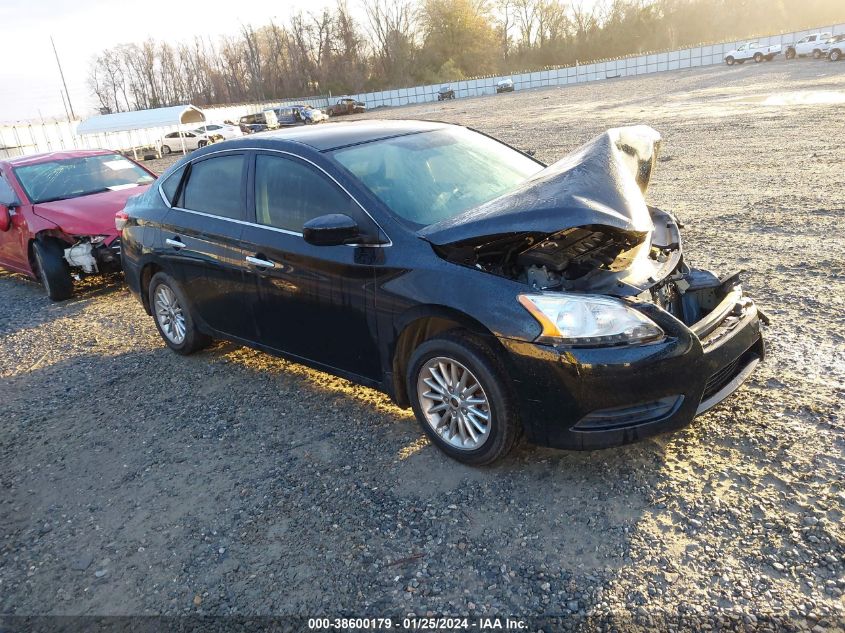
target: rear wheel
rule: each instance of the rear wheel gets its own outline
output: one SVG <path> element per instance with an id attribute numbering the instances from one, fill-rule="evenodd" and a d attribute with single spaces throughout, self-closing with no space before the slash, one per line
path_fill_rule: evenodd
<path id="1" fill-rule="evenodd" d="M 68 265 L 64 259 L 64 250 L 61 244 L 53 239 L 37 239 L 33 244 L 33 252 L 39 278 L 49 298 L 54 301 L 61 301 L 71 298 L 73 291 L 73 282 Z"/>
<path id="2" fill-rule="evenodd" d="M 204 147 L 208 144 L 207 141 L 202 140 L 198 142 L 198 148 L 202 148 Z"/>
<path id="3" fill-rule="evenodd" d="M 456 330 L 425 342 L 416 349 L 410 359 L 406 385 L 416 417 L 426 434 L 439 449 L 457 461 L 472 465 L 489 464 L 505 456 L 511 451 L 519 436 L 521 428 L 508 376 L 496 354 L 478 338 L 464 331 Z"/>
<path id="4" fill-rule="evenodd" d="M 842 55 L 841 51 L 837 49 L 835 49 L 830 52 L 829 57 L 830 61 L 837 61 L 841 59 Z"/>
<path id="5" fill-rule="evenodd" d="M 755 63 L 759 63 L 763 61 L 763 57 L 762 53 L 758 52 L 754 54 L 753 59 Z"/>
<path id="6" fill-rule="evenodd" d="M 734 65 L 735 61 L 734 57 L 730 56 L 728 56 L 725 61 L 728 66 L 730 66 Z"/>
<path id="7" fill-rule="evenodd" d="M 167 273 L 159 272 L 154 275 L 149 286 L 149 303 L 158 330 L 167 345 L 174 351 L 180 354 L 187 355 L 206 347 L 211 341 L 209 337 L 198 330 L 191 314 L 184 294 L 176 282 Z"/>

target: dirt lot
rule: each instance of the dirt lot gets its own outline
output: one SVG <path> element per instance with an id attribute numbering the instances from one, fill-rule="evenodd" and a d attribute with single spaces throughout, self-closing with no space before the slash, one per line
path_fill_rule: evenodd
<path id="1" fill-rule="evenodd" d="M 845 64 L 806 62 L 721 67 L 374 112 L 369 117 L 434 118 L 473 126 L 552 161 L 609 126 L 646 122 L 662 132 L 666 141 L 650 199 L 677 213 L 684 222 L 688 262 L 722 271 L 746 268 L 747 289 L 771 315 L 768 358 L 745 388 L 682 432 L 616 450 L 579 454 L 524 446 L 495 468 L 469 469 L 446 459 L 425 441 L 410 412 L 395 408 L 381 393 L 250 350 L 224 343 L 188 359 L 166 351 L 148 317 L 118 280 L 83 284 L 77 298 L 52 305 L 34 282 L 0 272 L 0 614 L 291 614 L 304 615 L 497 614 L 564 616 L 562 626 L 610 624 L 633 627 L 844 630 L 845 626 L 845 149 Z"/>

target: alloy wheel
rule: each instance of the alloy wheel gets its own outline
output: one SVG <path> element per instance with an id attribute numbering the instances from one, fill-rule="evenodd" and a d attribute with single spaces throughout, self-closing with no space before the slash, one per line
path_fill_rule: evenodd
<path id="1" fill-rule="evenodd" d="M 186 330 L 186 322 L 183 309 L 172 289 L 165 284 L 161 284 L 156 288 L 154 300 L 156 318 L 162 331 L 169 341 L 176 345 L 180 345 L 185 340 Z"/>
<path id="2" fill-rule="evenodd" d="M 474 374 L 466 367 L 454 359 L 443 357 L 434 357 L 426 362 L 420 370 L 417 381 L 417 395 L 421 410 L 429 427 L 452 447 L 461 450 L 475 450 L 482 446 L 490 437 L 492 418 L 490 404 L 484 389 Z"/>

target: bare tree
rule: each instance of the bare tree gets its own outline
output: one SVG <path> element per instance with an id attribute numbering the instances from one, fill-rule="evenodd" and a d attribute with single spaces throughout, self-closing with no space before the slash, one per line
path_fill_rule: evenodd
<path id="1" fill-rule="evenodd" d="M 190 101 L 203 105 L 313 95 L 395 87 L 492 72 L 555 65 L 720 40 L 831 23 L 845 19 L 845 3 L 820 0 L 743 0 L 745 9 L 737 14 L 727 0 L 600 0 L 595 5 L 583 0 L 362 0 L 363 32 L 343 0 L 337 0 L 337 5 L 311 13 L 296 13 L 285 23 L 243 27 L 238 35 L 219 39 L 199 38 L 176 44 L 151 40 L 106 49 L 92 59 L 86 83 L 102 109 L 110 111 L 152 108 Z"/>
<path id="2" fill-rule="evenodd" d="M 259 100 L 264 100 L 265 96 L 262 81 L 262 62 L 261 49 L 258 36 L 252 26 L 242 26 L 242 30 L 246 67 L 249 74 L 253 97 Z"/>
<path id="3" fill-rule="evenodd" d="M 404 79 L 406 84 L 410 74 L 410 66 L 416 42 L 416 28 L 414 7 L 409 0 L 363 0 L 363 7 L 373 41 L 374 53 L 380 71 L 389 82 L 400 82 Z"/>

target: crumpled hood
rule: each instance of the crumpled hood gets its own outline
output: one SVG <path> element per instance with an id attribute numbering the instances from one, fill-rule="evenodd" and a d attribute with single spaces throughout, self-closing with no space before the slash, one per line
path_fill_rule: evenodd
<path id="1" fill-rule="evenodd" d="M 512 191 L 451 218 L 425 227 L 417 232 L 418 236 L 438 246 L 490 236 L 526 232 L 556 233 L 568 228 L 591 225 L 602 225 L 626 231 L 648 233 L 654 227 L 643 195 L 648 185 L 661 143 L 660 134 L 646 125 L 611 129 L 587 143 L 564 158 L 539 172 Z"/>
<path id="2" fill-rule="evenodd" d="M 67 235 L 116 235 L 115 214 L 124 208 L 128 198 L 144 193 L 150 185 L 143 185 L 134 187 L 34 205 L 33 213 L 55 224 Z"/>

